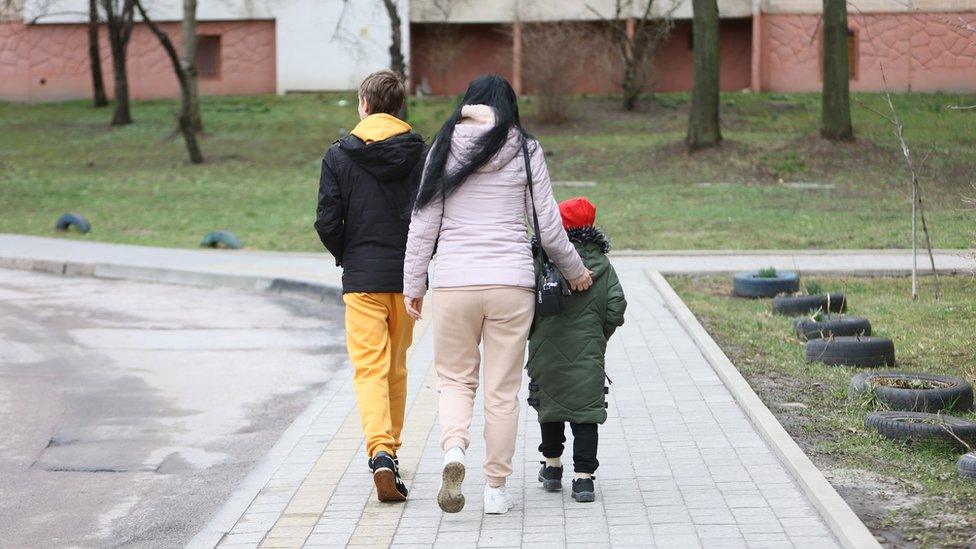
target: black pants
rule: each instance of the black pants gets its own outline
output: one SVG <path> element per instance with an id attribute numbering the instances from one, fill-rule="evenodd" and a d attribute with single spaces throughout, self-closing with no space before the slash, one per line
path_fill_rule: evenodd
<path id="1" fill-rule="evenodd" d="M 594 423 L 579 424 L 575 423 L 570 423 L 574 438 L 573 453 L 574 471 L 578 473 L 586 473 L 593 474 L 599 466 L 599 462 L 597 458 L 598 442 L 598 425 Z M 548 422 L 541 424 L 542 443 L 539 447 L 539 451 L 547 458 L 554 458 L 562 456 L 566 440 L 564 432 L 565 422 Z"/>

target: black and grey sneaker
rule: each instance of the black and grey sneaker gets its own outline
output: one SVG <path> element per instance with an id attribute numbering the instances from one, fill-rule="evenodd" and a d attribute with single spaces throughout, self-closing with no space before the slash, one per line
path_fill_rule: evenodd
<path id="1" fill-rule="evenodd" d="M 386 452 L 380 451 L 369 461 L 379 501 L 384 502 L 396 502 L 405 501 L 408 494 L 408 491 L 399 474 L 397 461 Z"/>
<path id="2" fill-rule="evenodd" d="M 595 501 L 595 496 L 594 477 L 588 478 L 578 478 L 573 480 L 572 485 L 572 498 L 581 503 Z"/>
<path id="3" fill-rule="evenodd" d="M 371 473 L 373 470 L 373 458 L 368 458 L 367 462 L 367 466 Z M 393 456 L 392 458 L 397 469 L 398 471 L 399 465 L 399 461 L 397 456 Z M 381 452 L 379 453 L 384 453 L 385 455 L 385 452 Z"/>
<path id="4" fill-rule="evenodd" d="M 547 466 L 545 461 L 541 461 L 542 467 L 539 472 L 538 479 L 542 484 L 544 489 L 549 492 L 562 491 L 562 486 L 561 481 L 563 473 L 563 467 L 559 467 Z"/>

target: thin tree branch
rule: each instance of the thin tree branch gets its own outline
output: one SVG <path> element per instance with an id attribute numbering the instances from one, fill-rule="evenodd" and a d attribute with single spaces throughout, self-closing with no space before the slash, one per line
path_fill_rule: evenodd
<path id="1" fill-rule="evenodd" d="M 941 298 L 941 287 L 938 272 L 935 264 L 930 235 L 924 211 L 924 206 L 919 179 L 919 172 L 915 164 L 909 147 L 904 136 L 904 127 L 899 118 L 893 103 L 887 81 L 883 63 L 879 63 L 880 71 L 884 88 L 884 97 L 891 112 L 891 118 L 895 125 L 895 133 L 899 141 L 911 175 L 913 191 L 913 209 L 917 206 L 922 226 L 935 283 L 935 296 L 937 300 Z"/>

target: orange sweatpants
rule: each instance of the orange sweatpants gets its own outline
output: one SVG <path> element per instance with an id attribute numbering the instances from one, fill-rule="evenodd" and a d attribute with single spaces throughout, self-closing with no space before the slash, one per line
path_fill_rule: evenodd
<path id="1" fill-rule="evenodd" d="M 345 305 L 345 319 L 348 352 L 353 368 L 353 382 L 368 454 L 371 458 L 381 450 L 394 456 L 401 445 L 400 437 L 404 421 L 407 385 L 407 351 L 412 341 L 414 321 L 407 316 L 402 293 L 346 293 L 343 297 Z"/>

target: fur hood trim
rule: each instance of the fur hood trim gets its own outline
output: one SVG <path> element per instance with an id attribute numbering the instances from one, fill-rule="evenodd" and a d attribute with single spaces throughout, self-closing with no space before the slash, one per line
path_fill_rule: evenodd
<path id="1" fill-rule="evenodd" d="M 611 248 L 611 243 L 609 238 L 598 227 L 593 226 L 589 227 L 585 227 L 569 229 L 566 232 L 570 242 L 591 243 L 599 245 L 600 249 L 603 254 L 608 254 Z M 537 249 L 538 243 L 538 239 L 533 236 L 532 241 L 533 252 Z"/>
<path id="2" fill-rule="evenodd" d="M 570 241 L 576 242 L 597 244 L 600 246 L 602 253 L 606 254 L 610 252 L 611 244 L 610 239 L 598 228 L 594 226 L 587 227 L 575 228 L 567 230 L 567 235 Z"/>

